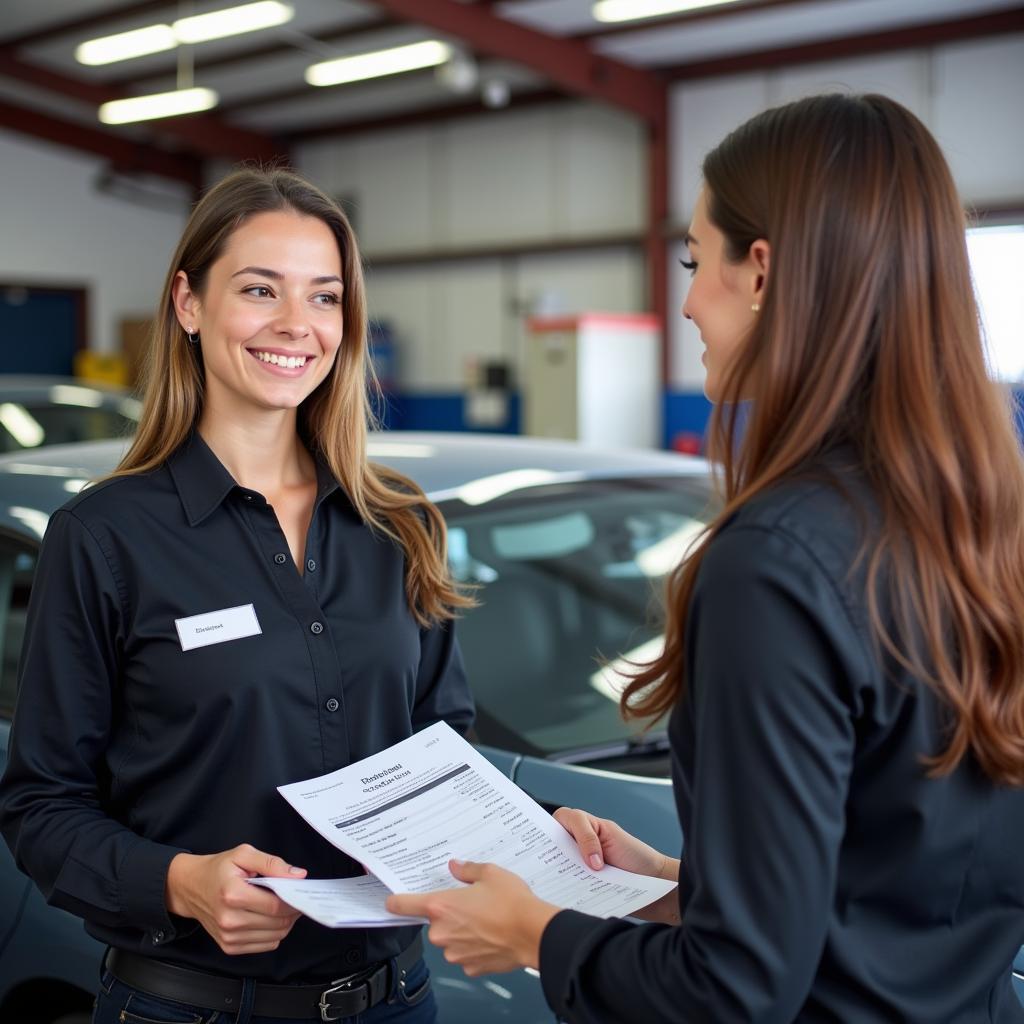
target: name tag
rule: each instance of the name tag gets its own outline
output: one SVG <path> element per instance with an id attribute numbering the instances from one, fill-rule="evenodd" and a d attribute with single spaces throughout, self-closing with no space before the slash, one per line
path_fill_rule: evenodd
<path id="1" fill-rule="evenodd" d="M 262 633 L 252 604 L 239 606 L 177 619 L 175 623 L 183 651 L 255 635 Z"/>

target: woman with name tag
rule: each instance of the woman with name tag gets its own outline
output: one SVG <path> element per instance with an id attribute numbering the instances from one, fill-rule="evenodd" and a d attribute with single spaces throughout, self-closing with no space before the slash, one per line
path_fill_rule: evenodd
<path id="1" fill-rule="evenodd" d="M 108 945 L 94 1022 L 272 1022 L 322 1019 L 431 1024 L 437 1015 L 416 927 L 331 931 L 300 915 L 249 877 L 346 877 L 363 872 L 298 818 L 275 787 L 343 768 L 441 719 L 465 733 L 474 715 L 451 619 L 466 604 L 446 572 L 444 520 L 413 482 L 367 460 L 368 378 L 365 295 L 357 242 L 339 205 L 294 173 L 245 169 L 224 178 L 196 205 L 171 263 L 152 332 L 144 410 L 139 429 L 115 474 L 72 499 L 50 519 L 31 598 L 9 762 L 0 790 L 0 823 L 15 857 L 51 903 L 83 918 L 89 933 Z"/>
<path id="2" fill-rule="evenodd" d="M 1010 966 L 1024 938 L 1024 465 L 1006 391 L 988 378 L 968 263 L 963 212 L 940 148 L 916 116 L 884 96 L 812 97 L 761 113 L 733 132 L 708 155 L 687 241 L 693 278 L 682 311 L 701 331 L 708 397 L 716 404 L 709 436 L 724 486 L 724 506 L 670 580 L 665 646 L 660 658 L 638 670 L 623 695 L 623 711 L 646 721 L 668 714 L 675 798 L 685 841 L 681 860 L 645 845 L 608 819 L 574 808 L 555 812 L 595 872 L 607 865 L 678 881 L 678 891 L 644 909 L 642 925 L 559 910 L 537 899 L 519 878 L 492 865 L 452 863 L 465 888 L 388 898 L 390 910 L 431 917 L 429 937 L 470 974 L 539 967 L 546 997 L 560 1020 L 577 1024 L 790 1024 L 1007 1024 L 1024 1020 Z"/>

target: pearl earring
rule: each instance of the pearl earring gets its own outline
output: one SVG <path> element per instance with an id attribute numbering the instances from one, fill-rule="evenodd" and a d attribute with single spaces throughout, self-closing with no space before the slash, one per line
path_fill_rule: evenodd
<path id="1" fill-rule="evenodd" d="M 760 303 L 756 302 L 751 305 L 751 310 L 756 313 L 760 311 L 761 308 Z"/>

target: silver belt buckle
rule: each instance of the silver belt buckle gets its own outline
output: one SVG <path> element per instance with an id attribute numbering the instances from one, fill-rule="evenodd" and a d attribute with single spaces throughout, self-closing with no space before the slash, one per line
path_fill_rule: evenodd
<path id="1" fill-rule="evenodd" d="M 366 978 L 368 971 L 364 970 L 332 981 L 331 985 L 322 992 L 319 1003 L 321 1022 L 333 1022 L 341 1019 L 342 1015 L 334 1016 L 329 1015 L 330 1006 L 327 998 L 334 993 L 351 990 L 354 984 L 361 982 Z"/>

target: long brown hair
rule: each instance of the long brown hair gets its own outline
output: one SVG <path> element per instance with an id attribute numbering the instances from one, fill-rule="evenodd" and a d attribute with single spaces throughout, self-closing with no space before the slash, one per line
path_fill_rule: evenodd
<path id="1" fill-rule="evenodd" d="M 934 775 L 950 773 L 969 752 L 992 781 L 1024 786 L 1024 460 L 1014 428 L 1010 394 L 988 378 L 966 250 L 965 219 L 949 169 L 935 140 L 914 114 L 884 96 L 816 96 L 764 112 L 738 128 L 706 157 L 703 168 L 710 220 L 724 233 L 727 259 L 742 261 L 757 238 L 770 241 L 771 260 L 760 314 L 727 375 L 710 427 L 710 453 L 719 464 L 725 503 L 698 548 L 669 578 L 665 652 L 635 675 L 622 696 L 626 715 L 660 716 L 672 708 L 684 690 L 685 621 L 704 553 L 726 521 L 745 503 L 798 471 L 839 441 L 854 447 L 880 504 L 880 524 L 862 551 L 871 626 L 879 647 L 907 671 L 931 685 L 951 712 L 946 748 L 925 760 Z M 739 396 L 755 395 L 740 432 Z"/>
<path id="2" fill-rule="evenodd" d="M 172 298 L 172 283 L 179 269 L 186 274 L 192 293 L 202 296 L 211 265 L 218 259 L 232 233 L 247 219 L 258 213 L 289 210 L 320 220 L 334 233 L 341 257 L 343 282 L 343 338 L 331 373 L 299 407 L 299 430 L 310 449 L 321 454 L 365 522 L 400 543 L 406 557 L 406 593 L 411 610 L 422 626 L 452 617 L 454 610 L 472 603 L 454 586 L 446 567 L 444 519 L 415 483 L 391 469 L 366 460 L 367 429 L 373 422 L 368 387 L 376 384 L 369 361 L 366 341 L 367 313 L 361 260 L 352 227 L 337 203 L 299 175 L 282 169 L 246 167 L 229 174 L 206 193 L 192 212 L 170 265 L 151 333 L 143 376 L 145 395 L 139 430 L 114 475 L 142 474 L 159 467 L 185 441 L 198 424 L 203 405 L 204 371 L 199 347 L 190 343 L 176 316 Z"/>

